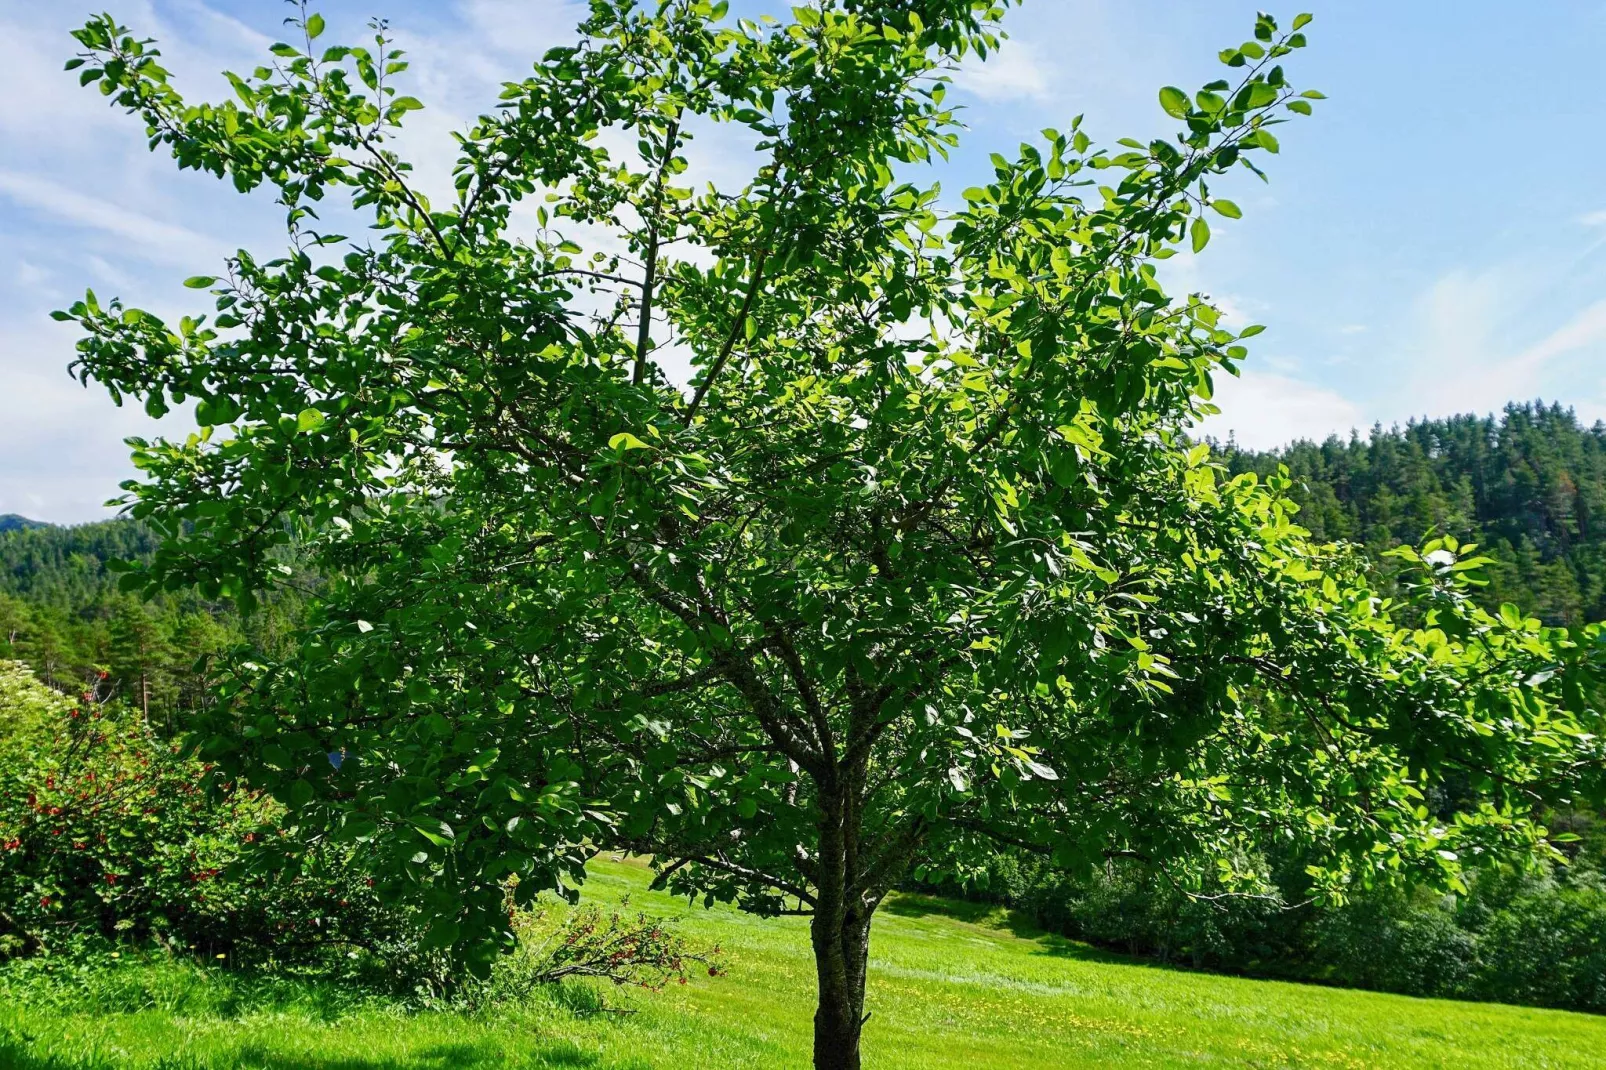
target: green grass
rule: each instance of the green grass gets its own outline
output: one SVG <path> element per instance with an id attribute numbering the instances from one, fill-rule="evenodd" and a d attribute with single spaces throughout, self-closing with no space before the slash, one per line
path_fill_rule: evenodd
<path id="1" fill-rule="evenodd" d="M 1048 1067 L 1606 1067 L 1606 1018 L 1514 1007 L 1437 1001 L 1174 971 L 1113 959 L 1076 944 L 1012 928 L 1007 917 L 957 903 L 907 896 L 889 905 L 876 927 L 865 1051 L 868 1068 L 983 1070 Z M 681 917 L 688 937 L 722 946 L 729 972 L 656 994 L 606 995 L 611 1004 L 635 1009 L 634 1015 L 576 1014 L 561 999 L 475 1014 L 409 1013 L 334 986 L 242 981 L 223 975 L 200 985 L 184 969 L 140 967 L 84 989 L 75 1006 L 30 997 L 29 989 L 0 991 L 0 1066 L 22 1070 L 99 1070 L 103 1068 L 383 1070 L 478 1067 L 726 1070 L 807 1066 L 813 981 L 804 925 L 796 919 L 759 920 L 725 909 L 706 911 L 643 890 L 647 873 L 631 863 L 598 864 L 586 894 L 604 903 L 629 893 L 637 907 Z"/>

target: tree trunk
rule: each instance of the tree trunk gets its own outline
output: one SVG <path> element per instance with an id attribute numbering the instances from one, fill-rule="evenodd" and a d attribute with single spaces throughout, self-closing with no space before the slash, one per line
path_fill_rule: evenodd
<path id="1" fill-rule="evenodd" d="M 860 1037 L 866 1017 L 863 1013 L 870 919 L 855 912 L 839 926 L 823 923 L 820 915 L 815 916 L 812 934 L 818 981 L 818 1003 L 814 1023 L 814 1070 L 860 1070 Z"/>
<path id="2" fill-rule="evenodd" d="M 852 780 L 847 791 L 822 799 L 816 884 L 817 900 L 811 926 L 811 939 L 816 961 L 818 996 L 814 1035 L 814 1070 L 860 1070 L 860 1038 L 865 1018 L 864 1003 L 869 933 L 873 909 L 866 904 L 861 890 L 856 888 L 860 867 L 859 846 L 860 822 L 856 794 L 858 784 Z"/>

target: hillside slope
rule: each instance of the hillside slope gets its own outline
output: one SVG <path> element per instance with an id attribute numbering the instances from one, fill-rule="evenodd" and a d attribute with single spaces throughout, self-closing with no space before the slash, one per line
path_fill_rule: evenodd
<path id="1" fill-rule="evenodd" d="M 1111 959 L 1067 942 L 1011 930 L 1008 918 L 944 900 L 904 897 L 891 904 L 875 932 L 866 1065 L 893 1070 L 1016 1070 L 1047 1067 L 1174 1067 L 1513 1068 L 1606 1067 L 1606 1018 L 1492 1005 L 1453 1003 L 1173 971 Z M 115 999 L 134 1013 L 106 1013 L 90 1004 L 66 1013 L 28 1006 L 25 991 L 0 991 L 1 1063 L 27 1070 L 99 1070 L 103 1067 L 147 1067 L 378 1070 L 433 1067 L 589 1067 L 598 1070 L 801 1068 L 807 1065 L 813 981 L 804 925 L 799 919 L 758 920 L 721 907 L 708 912 L 645 890 L 645 868 L 616 862 L 598 864 L 587 897 L 607 901 L 630 895 L 635 906 L 680 916 L 689 935 L 722 945 L 729 974 L 654 995 L 605 994 L 609 1001 L 639 1014 L 577 1016 L 556 1004 L 473 1016 L 438 1014 L 401 1015 L 383 1006 L 339 1014 L 315 998 L 237 1016 L 226 999 L 207 1010 L 176 1005 L 160 985 L 124 985 Z"/>
<path id="2" fill-rule="evenodd" d="M 17 514 L 2 514 L 0 518 L 0 534 L 16 530 L 24 530 L 48 526 L 40 522 L 31 520 Z"/>

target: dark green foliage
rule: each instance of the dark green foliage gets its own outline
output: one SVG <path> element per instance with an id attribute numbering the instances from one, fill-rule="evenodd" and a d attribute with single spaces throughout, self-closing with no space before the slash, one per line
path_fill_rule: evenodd
<path id="1" fill-rule="evenodd" d="M 117 519 L 72 527 L 41 525 L 0 533 L 0 658 L 24 661 L 49 685 L 70 694 L 91 691 L 97 701 L 124 698 L 170 735 L 189 725 L 192 715 L 206 707 L 216 663 L 222 654 L 237 647 L 273 648 L 301 610 L 299 592 L 290 587 L 269 600 L 251 618 L 243 618 L 230 603 L 204 600 L 193 590 L 162 592 L 146 601 L 118 591 L 118 568 L 124 563 L 136 566 L 150 562 L 157 540 L 152 530 L 136 520 Z"/>
<path id="2" fill-rule="evenodd" d="M 40 522 L 31 520 L 16 514 L 0 515 L 0 535 L 13 531 L 47 526 Z"/>
<path id="3" fill-rule="evenodd" d="M 31 603 L 61 610 L 77 610 L 105 601 L 116 592 L 116 575 L 106 567 L 113 560 L 147 561 L 153 553 L 159 539 L 147 525 L 119 519 L 67 527 L 23 524 L 9 529 L 0 523 L 0 594 L 17 596 Z"/>
<path id="4" fill-rule="evenodd" d="M 1361 899 L 1344 908 L 1310 912 L 1293 929 L 1294 949 L 1304 955 L 1278 965 L 1297 977 L 1304 974 L 1350 986 L 1440 998 L 1469 996 L 1480 987 L 1488 992 L 1488 998 L 1512 1002 L 1531 1002 L 1506 989 L 1497 976 L 1482 980 L 1478 936 L 1461 925 L 1450 904 L 1439 901 L 1417 902 L 1398 895 L 1378 895 Z M 1552 1006 L 1580 1006 L 1564 995 Z"/>
<path id="5" fill-rule="evenodd" d="M 1479 998 L 1606 1012 L 1606 877 L 1598 870 L 1578 874 L 1565 884 L 1547 881 L 1525 886 L 1500 909 L 1491 912 L 1478 935 L 1480 968 L 1466 992 Z"/>
<path id="6" fill-rule="evenodd" d="M 1422 889 L 1380 888 L 1361 892 L 1339 907 L 1302 898 L 1299 865 L 1290 862 L 1270 867 L 1286 889 L 1261 896 L 1190 897 L 1151 869 L 1131 860 L 1115 860 L 1089 874 L 1073 876 L 1008 851 L 993 861 L 979 886 L 930 888 L 1018 908 L 1044 928 L 1125 953 L 1203 969 L 1334 984 L 1427 997 L 1489 1000 L 1606 1013 L 1606 883 L 1598 834 L 1570 865 L 1538 876 L 1490 868 L 1471 877 L 1467 894 L 1448 896 Z"/>
<path id="7" fill-rule="evenodd" d="M 151 730 L 135 706 L 67 700 L 34 681 L 15 663 L 0 663 L 0 954 L 59 954 L 114 943 L 226 958 L 231 962 L 304 963 L 358 947 L 387 964 L 402 962 L 414 935 L 399 915 L 380 908 L 362 867 L 348 850 L 310 849 L 285 832 L 280 809 L 259 793 L 229 788 L 208 792 L 202 785 L 208 769 Z"/>
<path id="8" fill-rule="evenodd" d="M 1320 444 L 1304 441 L 1270 452 L 1227 451 L 1229 470 L 1270 474 L 1286 464 L 1293 481 L 1288 495 L 1302 506 L 1297 520 L 1319 538 L 1359 542 L 1376 551 L 1419 540 L 1428 531 L 1450 533 L 1496 560 L 1486 573 L 1490 583 L 1480 597 L 1490 608 L 1508 601 L 1549 623 L 1573 625 L 1606 617 L 1606 424 L 1583 427 L 1569 408 L 1536 402 L 1509 405 L 1499 417 L 1466 415 L 1416 422 L 1389 430 L 1375 426 L 1367 437 L 1331 438 Z"/>

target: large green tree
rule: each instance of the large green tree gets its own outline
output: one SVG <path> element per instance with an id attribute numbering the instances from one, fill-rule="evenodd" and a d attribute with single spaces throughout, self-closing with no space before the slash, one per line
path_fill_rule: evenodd
<path id="1" fill-rule="evenodd" d="M 200 744 L 223 776 L 244 775 L 291 806 L 303 834 L 368 840 L 387 862 L 379 887 L 434 918 L 429 937 L 480 969 L 508 938 L 502 895 L 579 882 L 589 853 L 607 846 L 652 854 L 669 886 L 769 913 L 807 913 L 817 963 L 816 1066 L 858 1067 L 871 920 L 887 893 L 917 867 L 959 867 L 999 839 L 1045 852 L 1067 867 L 1118 855 L 1145 859 L 1185 885 L 1202 865 L 1234 878 L 1257 841 L 1286 836 L 1326 860 L 1324 888 L 1417 870 L 1453 880 L 1459 852 L 1546 849 L 1537 804 L 1599 787 L 1598 713 L 1585 696 L 1597 639 L 1474 608 L 1463 589 L 1476 561 L 1448 542 L 1424 548 L 1410 602 L 1377 599 L 1355 554 L 1307 539 L 1276 481 L 1229 477 L 1184 431 L 1209 405 L 1212 378 L 1247 354 L 1204 299 L 1167 297 L 1155 265 L 1241 212 L 1212 188 L 1279 148 L 1272 128 L 1321 96 L 1292 88 L 1280 64 L 1305 38 L 1261 15 L 1249 40 L 1222 53 L 1226 77 L 1194 93 L 1160 92 L 1178 137 L 1099 150 L 1075 121 L 993 161 L 992 179 L 955 197 L 932 182 L 960 130 L 943 90 L 957 62 L 992 51 L 1006 5 L 992 0 L 813 0 L 782 20 L 734 21 L 712 0 L 594 0 L 577 45 L 549 52 L 459 139 L 454 195 L 432 204 L 394 149 L 393 132 L 418 102 L 393 88 L 405 65 L 380 28 L 372 47 L 326 46 L 321 17 L 296 8 L 297 37 L 218 104 L 182 100 L 152 46 L 103 17 L 79 30 L 81 76 L 142 120 L 179 164 L 273 191 L 288 212 L 290 249 L 269 260 L 240 251 L 214 279 L 215 311 L 174 324 L 91 296 L 66 314 L 84 327 L 77 371 L 157 413 L 193 400 L 201 432 L 183 441 L 138 442 L 129 508 L 167 536 L 131 585 L 253 600 L 285 579 L 289 555 L 322 579 L 293 652 L 236 664 Z M 724 125 L 753 143 L 751 178 L 726 188 L 688 188 L 688 144 Z M 1451 771 L 1476 785 L 1479 800 L 1447 822 L 1420 805 L 1425 790 Z M 328 233 L 318 216 L 338 195 L 373 229 L 360 241 Z M 675 354 L 693 369 L 683 384 L 665 370 Z"/>

